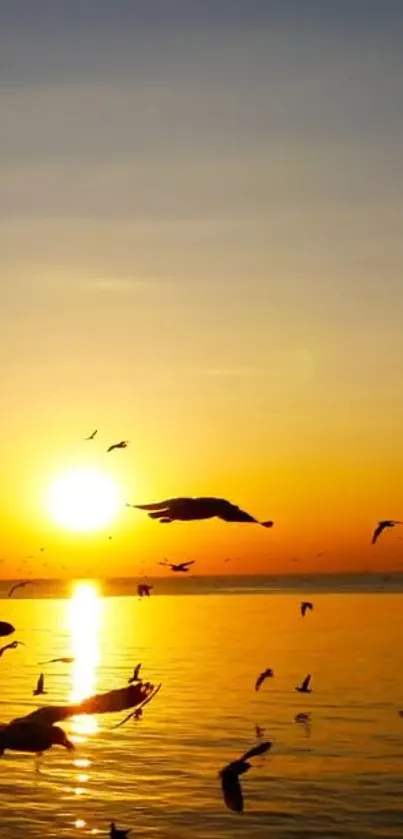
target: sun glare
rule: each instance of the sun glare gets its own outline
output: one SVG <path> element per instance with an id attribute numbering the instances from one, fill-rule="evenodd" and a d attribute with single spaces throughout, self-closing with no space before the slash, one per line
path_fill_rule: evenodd
<path id="1" fill-rule="evenodd" d="M 119 493 L 116 485 L 113 480 L 104 474 L 90 469 L 77 469 L 57 478 L 48 490 L 47 505 L 51 516 L 55 522 L 72 531 L 90 531 L 100 529 L 107 526 L 116 517 L 120 502 Z"/>
<path id="2" fill-rule="evenodd" d="M 79 701 L 95 693 L 96 689 L 96 670 L 99 663 L 99 654 L 98 637 L 100 622 L 101 601 L 96 585 L 91 582 L 80 582 L 76 586 L 69 604 L 69 621 L 74 661 L 72 676 L 73 681 L 70 699 L 74 702 Z M 89 716 L 79 716 L 74 719 L 73 731 L 81 738 L 93 733 L 98 729 L 95 717 Z"/>

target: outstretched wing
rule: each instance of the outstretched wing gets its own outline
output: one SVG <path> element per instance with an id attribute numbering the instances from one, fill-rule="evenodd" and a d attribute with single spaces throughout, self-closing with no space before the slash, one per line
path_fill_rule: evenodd
<path id="1" fill-rule="evenodd" d="M 225 768 L 220 774 L 221 776 L 221 781 L 223 798 L 227 808 L 235 812 L 243 812 L 243 794 L 239 779 L 237 774 Z"/>
<path id="2" fill-rule="evenodd" d="M 152 684 L 140 683 L 93 696 L 73 705 L 55 706 L 45 706 L 27 715 L 23 719 L 47 725 L 52 725 L 67 718 L 81 714 L 93 714 L 112 713 L 136 707 L 142 703 L 155 688 Z"/>
<path id="3" fill-rule="evenodd" d="M 311 674 L 308 674 L 303 681 L 301 687 L 303 691 L 307 690 L 307 689 L 309 686 L 311 679 Z"/>
<path id="4" fill-rule="evenodd" d="M 372 544 L 375 544 L 378 538 L 384 529 L 385 525 L 381 522 L 379 522 L 373 533 L 372 540 Z"/>
<path id="5" fill-rule="evenodd" d="M 222 499 L 216 499 L 216 505 L 217 509 L 216 516 L 224 521 L 233 522 L 244 522 L 257 523 L 256 519 L 238 506 L 233 504 L 226 500 Z"/>
<path id="6" fill-rule="evenodd" d="M 256 681 L 255 687 L 255 691 L 258 691 L 260 687 L 264 680 L 265 680 L 266 676 L 265 672 L 264 672 L 260 674 Z"/>
<path id="7" fill-rule="evenodd" d="M 167 510 L 167 511 L 179 503 L 181 504 L 193 500 L 190 498 L 174 498 L 163 501 L 148 504 L 136 505 L 132 505 L 137 509 L 149 511 L 163 511 Z"/>
<path id="8" fill-rule="evenodd" d="M 270 749 L 272 745 L 270 741 L 266 741 L 255 746 L 243 755 L 240 759 L 242 762 L 247 761 L 251 758 L 266 753 Z"/>

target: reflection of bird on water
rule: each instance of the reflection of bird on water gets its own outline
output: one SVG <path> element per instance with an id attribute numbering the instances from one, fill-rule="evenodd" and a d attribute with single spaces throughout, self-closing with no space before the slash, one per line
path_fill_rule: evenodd
<path id="1" fill-rule="evenodd" d="M 116 826 L 114 822 L 113 821 L 110 825 L 110 839 L 126 839 L 131 831 L 131 829 L 120 829 L 116 828 Z"/>
<path id="2" fill-rule="evenodd" d="M 260 740 L 265 736 L 265 732 L 264 728 L 260 727 L 259 725 L 255 724 L 255 732 L 256 738 Z"/>
<path id="3" fill-rule="evenodd" d="M 0 730 L 0 756 L 7 750 L 27 752 L 33 752 L 39 755 L 49 749 L 53 745 L 60 745 L 69 750 L 73 750 L 74 746 L 68 738 L 64 731 L 56 725 L 49 726 L 31 722 L 26 718 L 14 721 Z"/>
<path id="4" fill-rule="evenodd" d="M 301 685 L 296 687 L 295 690 L 301 693 L 308 693 L 312 692 L 309 686 L 311 679 L 311 674 L 308 674 L 303 681 Z"/>
<path id="5" fill-rule="evenodd" d="M 140 663 L 134 668 L 133 672 L 133 676 L 128 679 L 128 684 L 131 684 L 135 682 L 141 681 L 139 674 L 141 667 L 141 663 Z"/>
<path id="6" fill-rule="evenodd" d="M 37 685 L 34 691 L 33 690 L 33 695 L 42 695 L 46 693 L 44 689 L 44 675 L 45 674 L 41 673 L 39 679 L 38 677 Z"/>
<path id="7" fill-rule="evenodd" d="M 158 563 L 164 567 L 169 567 L 174 572 L 180 572 L 187 573 L 191 565 L 195 563 L 194 559 L 193 561 L 189 561 L 181 563 L 175 564 L 169 563 L 166 561 Z"/>
<path id="8" fill-rule="evenodd" d="M 54 663 L 62 663 L 69 664 L 74 662 L 75 661 L 74 657 L 61 657 L 59 658 L 55 658 L 45 662 L 40 663 L 42 667 L 43 666 Z"/>
<path id="9" fill-rule="evenodd" d="M 19 588 L 23 588 L 30 584 L 33 584 L 33 581 L 22 581 L 17 583 L 13 585 L 9 591 L 7 597 L 11 597 L 14 592 Z"/>
<path id="10" fill-rule="evenodd" d="M 86 439 L 85 437 L 85 441 L 90 441 L 94 439 L 98 432 L 98 431 L 96 428 Z"/>
<path id="11" fill-rule="evenodd" d="M 0 648 L 0 657 L 3 655 L 6 650 L 11 649 L 15 649 L 19 646 L 21 645 L 25 646 L 25 644 L 16 640 Z"/>
<path id="12" fill-rule="evenodd" d="M 107 450 L 108 453 L 116 449 L 123 449 L 127 447 L 129 443 L 129 441 L 121 441 L 118 443 L 112 444 Z"/>
<path id="13" fill-rule="evenodd" d="M 373 533 L 372 540 L 372 544 L 375 544 L 377 540 L 385 528 L 390 528 L 403 523 L 396 520 L 384 520 L 379 522 Z"/>
<path id="14" fill-rule="evenodd" d="M 144 596 L 150 597 L 150 592 L 153 588 L 153 586 L 152 585 L 144 584 L 139 584 L 137 587 L 137 592 L 139 597 L 141 598 Z"/>
<path id="15" fill-rule="evenodd" d="M 274 677 L 274 673 L 272 669 L 268 668 L 260 674 L 256 681 L 255 687 L 255 691 L 258 691 L 263 682 L 268 678 Z"/>
<path id="16" fill-rule="evenodd" d="M 268 528 L 273 527 L 274 521 L 259 521 L 249 514 L 227 500 L 213 497 L 186 497 L 169 499 L 165 501 L 141 505 L 126 505 L 128 506 L 147 511 L 150 518 L 159 519 L 161 523 L 170 523 L 175 520 L 187 521 L 207 519 L 216 517 L 228 522 L 237 522 L 256 523 Z"/>
<path id="17" fill-rule="evenodd" d="M 310 610 L 312 611 L 314 607 L 313 608 L 313 603 L 308 601 L 303 601 L 300 606 L 300 609 L 302 617 L 304 617 L 307 611 Z"/>
<path id="18" fill-rule="evenodd" d="M 250 769 L 252 765 L 247 761 L 251 758 L 263 754 L 269 750 L 271 746 L 271 742 L 266 742 L 258 745 L 247 752 L 239 759 L 229 764 L 223 768 L 219 774 L 221 778 L 222 791 L 225 804 L 230 809 L 235 812 L 243 812 L 243 795 L 239 777 Z"/>

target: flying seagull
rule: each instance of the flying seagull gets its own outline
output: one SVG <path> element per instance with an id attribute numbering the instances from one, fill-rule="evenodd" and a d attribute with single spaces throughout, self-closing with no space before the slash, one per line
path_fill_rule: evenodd
<path id="1" fill-rule="evenodd" d="M 179 572 L 188 573 L 189 567 L 196 561 L 192 560 L 194 561 L 189 561 L 177 564 L 168 563 L 166 561 L 158 563 L 164 567 L 170 567 L 173 572 Z"/>
<path id="2" fill-rule="evenodd" d="M 131 829 L 120 829 L 116 828 L 116 826 L 114 822 L 113 821 L 110 825 L 110 833 L 109 835 L 110 839 L 127 839 L 128 836 L 131 831 Z"/>
<path id="3" fill-rule="evenodd" d="M 271 748 L 271 742 L 267 741 L 252 748 L 237 760 L 232 762 L 223 768 L 219 774 L 221 781 L 223 798 L 226 805 L 230 810 L 241 813 L 243 810 L 243 795 L 241 785 L 239 780 L 239 776 L 245 773 L 251 768 L 251 764 L 248 762 L 250 758 L 263 754 Z"/>
<path id="4" fill-rule="evenodd" d="M 300 609 L 302 617 L 304 617 L 307 611 L 310 610 L 312 611 L 314 607 L 313 608 L 313 603 L 308 601 L 303 601 L 300 606 Z"/>
<path id="5" fill-rule="evenodd" d="M 41 673 L 39 679 L 38 677 L 37 685 L 34 691 L 33 690 L 33 695 L 37 696 L 38 695 L 42 695 L 46 693 L 44 689 L 44 675 L 45 674 Z"/>
<path id="6" fill-rule="evenodd" d="M 26 645 L 22 642 L 16 640 L 0 648 L 0 657 L 3 655 L 6 650 L 11 649 L 15 649 L 19 646 L 22 645 Z"/>
<path id="7" fill-rule="evenodd" d="M 176 520 L 186 521 L 208 519 L 216 517 L 228 522 L 237 522 L 256 523 L 269 529 L 274 525 L 274 521 L 260 521 L 227 500 L 213 497 L 185 497 L 169 499 L 161 502 L 139 505 L 126 505 L 139 509 L 147 511 L 150 518 L 159 519 L 160 523 L 170 523 Z"/>
<path id="8" fill-rule="evenodd" d="M 97 429 L 93 431 L 89 436 L 85 438 L 85 441 L 89 441 L 94 440 L 94 439 L 98 432 L 98 430 Z"/>
<path id="9" fill-rule="evenodd" d="M 393 520 L 384 520 L 379 522 L 373 533 L 372 540 L 372 544 L 375 544 L 377 540 L 383 531 L 383 530 L 387 528 L 391 528 L 402 523 L 401 521 Z"/>
<path id="10" fill-rule="evenodd" d="M 115 449 L 123 449 L 127 447 L 129 443 L 129 441 L 125 441 L 123 440 L 118 443 L 112 444 L 107 450 L 108 453 L 114 450 Z"/>
<path id="11" fill-rule="evenodd" d="M 267 678 L 272 677 L 274 676 L 274 672 L 271 668 L 267 668 L 266 670 L 261 673 L 257 679 L 255 686 L 255 691 L 258 691 L 260 687 L 265 680 Z"/>
<path id="12" fill-rule="evenodd" d="M 55 658 L 45 662 L 40 663 L 40 666 L 43 666 L 54 663 L 62 663 L 69 664 L 74 662 L 75 661 L 74 657 L 61 657 L 59 658 Z"/>
<path id="13" fill-rule="evenodd" d="M 11 598 L 12 595 L 17 589 L 22 588 L 30 584 L 33 584 L 33 581 L 22 581 L 13 585 L 9 591 L 7 596 Z"/>
<path id="14" fill-rule="evenodd" d="M 134 684 L 132 683 L 137 682 L 141 681 L 139 674 L 141 667 L 141 663 L 140 663 L 134 668 L 133 672 L 133 676 L 128 679 L 128 684 Z"/>
<path id="15" fill-rule="evenodd" d="M 308 674 L 303 681 L 301 685 L 296 687 L 295 690 L 301 693 L 310 693 L 312 692 L 309 686 L 311 680 L 311 676 L 312 675 Z"/>

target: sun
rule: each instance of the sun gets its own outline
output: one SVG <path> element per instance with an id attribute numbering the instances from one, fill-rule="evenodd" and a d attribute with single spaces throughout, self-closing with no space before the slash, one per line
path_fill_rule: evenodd
<path id="1" fill-rule="evenodd" d="M 90 469 L 81 468 L 69 472 L 57 478 L 49 488 L 47 496 L 47 506 L 52 519 L 58 524 L 72 531 L 92 531 L 104 528 L 115 519 L 121 502 L 117 486 L 111 478 L 100 472 Z"/>

